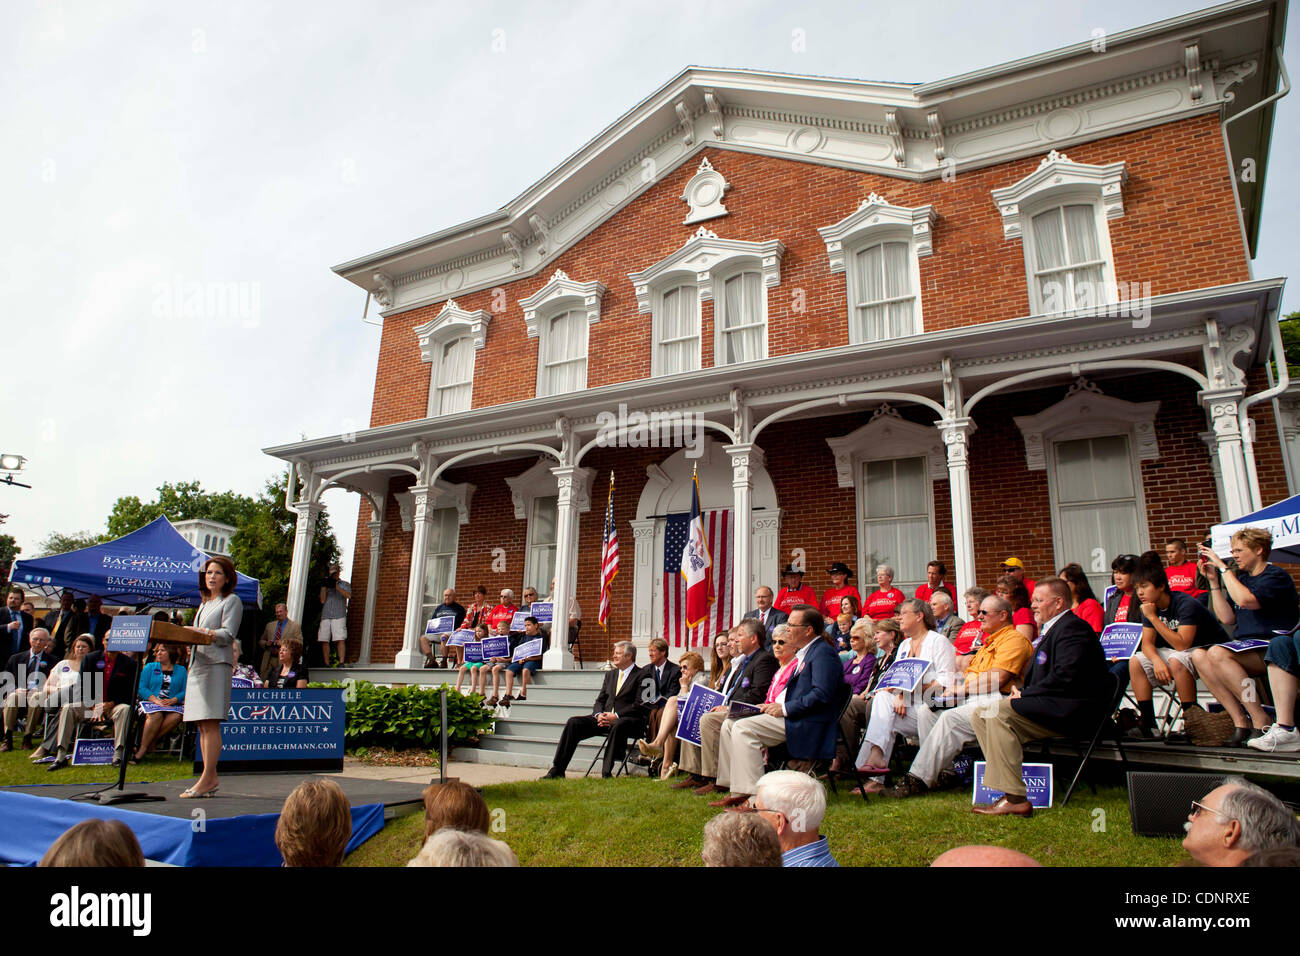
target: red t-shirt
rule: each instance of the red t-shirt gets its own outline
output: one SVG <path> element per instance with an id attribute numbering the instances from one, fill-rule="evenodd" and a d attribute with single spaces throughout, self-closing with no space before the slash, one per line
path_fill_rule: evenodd
<path id="1" fill-rule="evenodd" d="M 518 608 L 512 605 L 502 605 L 498 604 L 488 613 L 486 622 L 489 629 L 490 636 L 500 636 L 498 633 L 498 621 L 505 620 L 509 625 Z"/>
<path id="2" fill-rule="evenodd" d="M 834 620 L 841 612 L 841 602 L 844 597 L 850 596 L 856 599 L 861 609 L 862 605 L 861 595 L 856 588 L 850 585 L 837 589 L 833 588 L 827 589 L 822 598 L 821 607 L 824 618 L 829 621 Z"/>
<path id="3" fill-rule="evenodd" d="M 1032 628 L 1032 634 L 1031 641 L 1036 641 L 1038 636 L 1038 628 L 1031 611 L 1027 608 L 1022 608 L 1014 611 L 1012 623 L 1014 627 L 1026 624 Z"/>
<path id="4" fill-rule="evenodd" d="M 801 604 L 817 607 L 817 599 L 815 591 L 809 586 L 805 586 L 791 592 L 785 587 L 781 588 L 774 602 L 774 607 L 788 615 L 794 606 Z"/>
<path id="5" fill-rule="evenodd" d="M 892 616 L 897 608 L 906 598 L 902 591 L 896 588 L 891 587 L 886 590 L 878 590 L 869 595 L 864 606 L 864 614 L 874 620 L 881 620 Z"/>
<path id="6" fill-rule="evenodd" d="M 1197 561 L 1189 561 L 1180 565 L 1172 565 L 1166 568 L 1166 573 L 1170 590 L 1184 592 L 1195 598 L 1207 592 L 1196 587 Z"/>
<path id="7" fill-rule="evenodd" d="M 966 655 L 970 653 L 973 642 L 980 632 L 980 621 L 974 620 L 964 624 L 957 634 L 953 642 L 955 651 L 960 655 Z"/>
<path id="8" fill-rule="evenodd" d="M 1131 619 L 1137 621 L 1137 603 L 1134 599 L 1136 595 L 1135 592 L 1131 594 L 1122 594 L 1121 599 L 1116 609 L 1115 622 L 1127 622 Z"/>
<path id="9" fill-rule="evenodd" d="M 1094 599 L 1088 599 L 1072 610 L 1076 615 L 1087 622 L 1092 629 L 1100 635 L 1104 625 L 1104 608 Z"/>
<path id="10" fill-rule="evenodd" d="M 955 597 L 955 590 L 945 581 L 941 581 L 937 588 L 932 588 L 926 583 L 919 586 L 915 592 L 915 597 L 928 602 L 933 595 L 935 589 L 943 589 Z"/>

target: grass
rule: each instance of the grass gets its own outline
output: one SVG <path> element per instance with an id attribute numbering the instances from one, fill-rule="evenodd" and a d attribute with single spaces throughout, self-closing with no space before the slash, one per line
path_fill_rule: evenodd
<path id="1" fill-rule="evenodd" d="M 0 786 L 29 786 L 49 784 L 105 783 L 116 782 L 120 768 L 109 766 L 69 766 L 52 773 L 47 771 L 48 764 L 32 764 L 29 759 L 33 751 L 17 749 L 7 753 L 0 753 Z M 158 755 L 149 757 L 137 765 L 128 767 L 127 782 L 148 782 L 196 777 L 190 761 L 177 762 L 176 758 Z"/>
<path id="2" fill-rule="evenodd" d="M 995 844 L 1022 851 L 1048 866 L 1167 867 L 1187 858 L 1177 840 L 1136 837 L 1131 830 L 1126 789 L 1100 786 L 1095 796 L 1084 787 L 1067 808 L 1037 812 L 1030 820 L 981 817 L 970 813 L 970 791 L 934 794 L 902 801 L 873 797 L 867 805 L 841 788 L 840 795 L 832 794 L 821 832 L 829 838 L 833 853 L 842 866 L 925 866 L 944 850 L 964 844 Z M 643 778 L 619 778 L 502 784 L 482 790 L 502 830 L 492 835 L 508 843 L 525 866 L 699 866 L 703 825 L 720 810 L 708 806 L 706 800 Z M 419 851 L 424 817 L 418 813 L 397 819 L 347 858 L 345 866 L 402 866 Z"/>

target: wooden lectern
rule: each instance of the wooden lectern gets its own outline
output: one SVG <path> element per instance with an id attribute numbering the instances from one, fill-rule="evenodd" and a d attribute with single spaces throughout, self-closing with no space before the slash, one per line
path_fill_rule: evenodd
<path id="1" fill-rule="evenodd" d="M 151 625 L 149 636 L 150 643 L 156 642 L 195 645 L 211 645 L 211 638 L 197 633 L 183 626 L 176 625 L 169 622 L 155 621 Z"/>

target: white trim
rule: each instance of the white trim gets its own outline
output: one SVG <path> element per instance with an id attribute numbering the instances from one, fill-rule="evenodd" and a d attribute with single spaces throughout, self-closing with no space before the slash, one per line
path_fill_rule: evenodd
<path id="1" fill-rule="evenodd" d="M 717 281 L 720 294 L 715 301 L 714 314 L 714 366 L 745 363 L 729 363 L 724 360 L 725 349 L 724 344 L 727 335 L 738 333 L 755 325 L 762 325 L 762 346 L 760 355 L 747 361 L 765 361 L 769 356 L 769 308 L 767 290 L 761 273 L 754 269 L 741 267 L 725 275 L 718 276 Z M 734 328 L 724 328 L 726 304 L 725 287 L 727 282 L 746 274 L 757 274 L 759 278 L 759 312 L 758 321 Z"/>
<path id="2" fill-rule="evenodd" d="M 461 309 L 454 300 L 449 299 L 437 316 L 413 330 L 417 336 L 421 353 L 421 362 L 431 362 L 434 356 L 431 350 L 434 343 L 443 342 L 467 333 L 472 337 L 475 350 L 485 348 L 487 328 L 491 320 L 491 314 L 484 310 L 471 312 Z"/>
<path id="3" fill-rule="evenodd" d="M 518 300 L 518 304 L 522 307 L 528 338 L 539 338 L 539 330 L 545 320 L 563 311 L 578 310 L 584 312 L 589 324 L 595 324 L 600 321 L 603 296 L 609 290 L 601 281 L 580 282 L 574 281 L 562 270 L 557 269 L 550 279 L 541 289 L 529 296 Z"/>
<path id="4" fill-rule="evenodd" d="M 707 157 L 703 157 L 696 173 L 686 184 L 681 198 L 691 209 L 682 225 L 687 225 L 727 215 L 728 211 L 722 201 L 725 192 L 731 188 L 731 184 L 727 182 L 720 172 L 716 171 Z"/>
<path id="5" fill-rule="evenodd" d="M 1047 464 L 1047 446 L 1050 442 L 1102 436 L 1121 433 L 1129 436 L 1131 453 L 1137 461 L 1154 460 L 1160 457 L 1154 422 L 1161 402 L 1132 403 L 1103 394 L 1093 385 L 1080 377 L 1062 400 L 1035 415 L 1014 417 L 1014 421 L 1021 432 L 1025 445 L 1027 468 L 1032 471 L 1045 469 Z"/>
<path id="6" fill-rule="evenodd" d="M 679 284 L 676 280 L 696 284 L 700 302 L 713 300 L 715 293 L 715 282 L 719 268 L 726 274 L 729 267 L 740 268 L 752 264 L 762 275 L 764 288 L 773 288 L 780 283 L 780 263 L 786 248 L 781 241 L 774 239 L 762 242 L 722 239 L 702 225 L 683 246 L 663 259 L 639 272 L 627 274 L 635 289 L 639 313 L 652 312 L 652 293 Z"/>
<path id="7" fill-rule="evenodd" d="M 895 206 L 873 192 L 854 211 L 835 224 L 817 229 L 826 244 L 830 271 L 834 273 L 846 272 L 849 247 L 856 249 L 876 244 L 879 240 L 873 238 L 878 232 L 894 236 L 904 229 L 911 240 L 914 255 L 918 257 L 931 255 L 933 251 L 932 232 L 937 216 L 933 206 L 905 207 Z"/>
<path id="8" fill-rule="evenodd" d="M 1027 231 L 1026 226 L 1033 213 L 1062 202 L 1055 197 L 1062 195 L 1087 195 L 1095 202 L 1099 200 L 1107 220 L 1121 217 L 1124 211 L 1122 189 L 1127 180 L 1126 164 L 1121 161 L 1100 166 L 1076 163 L 1053 148 L 1041 162 L 1036 170 L 1012 185 L 992 190 L 993 199 L 1001 214 L 1005 239 L 1020 239 Z"/>

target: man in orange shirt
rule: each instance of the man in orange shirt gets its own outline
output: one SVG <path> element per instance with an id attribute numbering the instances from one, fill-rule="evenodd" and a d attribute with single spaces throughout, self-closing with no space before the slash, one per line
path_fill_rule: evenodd
<path id="1" fill-rule="evenodd" d="M 886 795 L 903 798 L 924 793 L 936 787 L 954 761 L 965 746 L 976 741 L 971 719 L 982 707 L 996 706 L 1002 695 L 1021 680 L 1033 653 L 1032 643 L 1012 625 L 1012 606 L 1005 599 L 990 595 L 982 600 L 978 614 L 985 637 L 982 645 L 971 661 L 961 685 L 944 689 L 939 696 L 966 700 L 959 706 L 935 711 L 923 706 L 918 713 L 918 731 L 921 747 L 908 772 Z"/>

